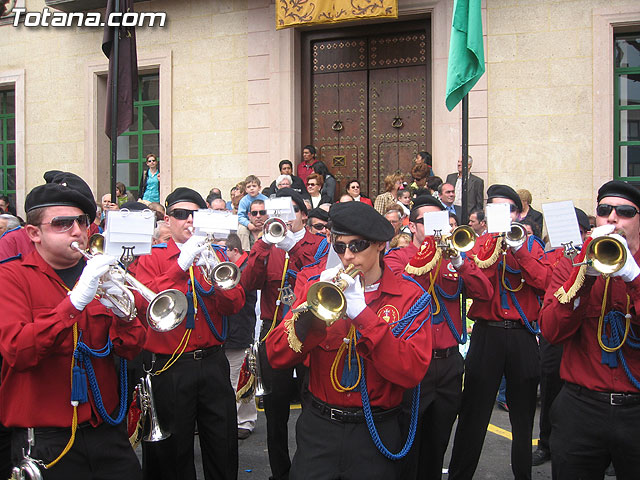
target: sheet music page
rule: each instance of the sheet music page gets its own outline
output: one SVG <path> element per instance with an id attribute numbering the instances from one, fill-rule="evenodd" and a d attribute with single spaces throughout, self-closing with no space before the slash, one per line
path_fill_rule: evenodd
<path id="1" fill-rule="evenodd" d="M 511 221 L 510 208 L 508 203 L 489 203 L 486 207 L 486 211 L 487 229 L 488 233 L 500 233 L 509 232 L 511 229 Z"/>
<path id="2" fill-rule="evenodd" d="M 425 235 L 427 236 L 434 235 L 435 231 L 439 230 L 441 235 L 444 235 L 450 232 L 449 216 L 448 211 L 444 210 L 442 211 L 432 212 L 428 212 L 423 215 Z"/>
<path id="3" fill-rule="evenodd" d="M 582 245 L 579 227 L 573 202 L 569 201 L 565 201 L 542 204 L 542 208 L 551 246 L 555 248 L 562 247 L 562 244 L 572 242 L 574 246 Z"/>

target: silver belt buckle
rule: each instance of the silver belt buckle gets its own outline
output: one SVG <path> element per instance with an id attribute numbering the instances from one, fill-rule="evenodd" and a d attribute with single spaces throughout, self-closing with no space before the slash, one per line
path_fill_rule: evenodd
<path id="1" fill-rule="evenodd" d="M 624 404 L 624 394 L 618 393 L 610 393 L 610 405 L 613 406 L 619 406 Z"/>
<path id="2" fill-rule="evenodd" d="M 193 351 L 193 356 L 194 360 L 202 360 L 204 357 L 204 350 L 200 349 Z"/>
<path id="3" fill-rule="evenodd" d="M 344 412 L 338 409 L 332 408 L 330 410 L 330 416 L 331 420 L 337 421 L 341 421 L 343 419 L 339 418 L 338 419 L 338 415 L 342 415 Z"/>

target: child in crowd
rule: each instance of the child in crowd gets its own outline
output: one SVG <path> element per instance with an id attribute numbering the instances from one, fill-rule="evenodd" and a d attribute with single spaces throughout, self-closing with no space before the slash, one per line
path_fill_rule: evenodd
<path id="1" fill-rule="evenodd" d="M 256 227 L 249 222 L 248 211 L 251 204 L 254 200 L 260 199 L 266 201 L 268 198 L 264 195 L 260 193 L 261 183 L 259 178 L 254 175 L 248 175 L 245 180 L 245 190 L 246 194 L 240 201 L 238 205 L 238 220 L 241 225 L 243 225 L 253 231 Z"/>
<path id="2" fill-rule="evenodd" d="M 404 213 L 403 216 L 403 226 L 408 225 L 409 221 L 409 216 L 411 208 L 412 200 L 411 196 L 411 192 L 409 189 L 405 189 L 398 192 L 398 199 L 397 203 L 402 207 Z"/>

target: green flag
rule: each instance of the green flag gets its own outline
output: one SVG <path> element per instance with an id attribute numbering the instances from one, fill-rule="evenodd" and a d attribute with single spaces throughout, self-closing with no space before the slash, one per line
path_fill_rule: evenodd
<path id="1" fill-rule="evenodd" d="M 453 14 L 447 74 L 446 93 L 446 106 L 450 112 L 473 87 L 485 71 L 483 41 L 481 7 L 481 0 L 455 0 Z"/>

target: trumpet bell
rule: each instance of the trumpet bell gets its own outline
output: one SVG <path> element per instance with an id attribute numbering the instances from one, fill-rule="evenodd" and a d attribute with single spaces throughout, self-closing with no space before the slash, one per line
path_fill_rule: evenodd
<path id="1" fill-rule="evenodd" d="M 472 249 L 475 245 L 476 235 L 474 230 L 470 226 L 466 225 L 461 225 L 453 230 L 451 234 L 451 245 L 459 252 L 466 252 Z"/>
<path id="2" fill-rule="evenodd" d="M 586 257 L 595 269 L 602 274 L 609 275 L 616 272 L 622 268 L 626 262 L 627 256 L 626 249 L 620 241 L 614 238 L 607 236 L 603 236 L 595 239 L 590 242 L 587 247 Z"/>
<path id="3" fill-rule="evenodd" d="M 183 292 L 175 289 L 168 289 L 156 295 L 149 303 L 147 311 L 147 319 L 149 327 L 158 332 L 163 333 L 170 331 L 177 327 L 186 316 L 188 308 L 188 303 L 186 297 Z"/>
<path id="4" fill-rule="evenodd" d="M 505 238 L 505 242 L 507 246 L 515 248 L 521 246 L 526 241 L 527 235 L 526 230 L 523 225 L 517 222 L 512 222 L 510 231 L 506 233 Z"/>
<path id="5" fill-rule="evenodd" d="M 141 378 L 140 389 L 144 410 L 149 419 L 149 432 L 142 438 L 147 442 L 156 442 L 161 441 L 171 436 L 171 432 L 166 432 L 161 429 L 158 419 L 155 404 L 151 379 L 151 375 L 147 374 L 145 377 Z"/>
<path id="6" fill-rule="evenodd" d="M 276 244 L 280 242 L 286 237 L 287 227 L 286 223 L 278 217 L 273 217 L 268 219 L 265 223 L 263 227 L 263 236 L 265 240 L 273 244 Z"/>
<path id="7" fill-rule="evenodd" d="M 235 287 L 240 282 L 240 272 L 238 266 L 231 262 L 225 261 L 217 264 L 207 276 L 207 280 L 211 283 L 216 285 L 220 290 L 227 290 Z"/>
<path id="8" fill-rule="evenodd" d="M 309 310 L 317 317 L 325 322 L 329 326 L 342 317 L 346 311 L 346 300 L 341 288 L 330 282 L 317 282 L 310 287 L 307 294 L 307 305 Z"/>

